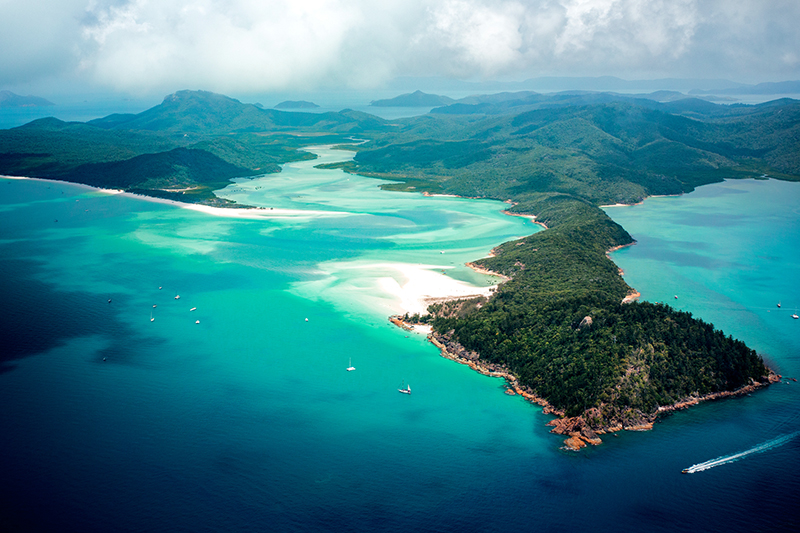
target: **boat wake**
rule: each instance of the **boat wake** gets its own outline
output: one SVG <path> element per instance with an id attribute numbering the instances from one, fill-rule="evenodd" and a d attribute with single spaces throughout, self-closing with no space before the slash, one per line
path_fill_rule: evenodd
<path id="1" fill-rule="evenodd" d="M 761 453 L 780 446 L 790 441 L 794 438 L 800 435 L 800 430 L 796 432 L 776 438 L 758 445 L 745 451 L 721 457 L 701 463 L 693 465 L 688 468 L 683 470 L 682 473 L 694 473 L 701 472 L 719 466 L 737 461 L 754 454 Z"/>

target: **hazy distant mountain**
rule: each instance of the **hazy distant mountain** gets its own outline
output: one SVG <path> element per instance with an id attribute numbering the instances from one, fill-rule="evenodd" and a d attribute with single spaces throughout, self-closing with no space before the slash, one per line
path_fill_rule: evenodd
<path id="1" fill-rule="evenodd" d="M 473 82 L 434 77 L 426 78 L 403 77 L 392 80 L 388 85 L 391 89 L 408 90 L 422 88 L 423 90 L 443 92 L 450 91 L 468 91 L 477 93 L 484 92 L 531 90 L 545 92 L 555 92 L 573 90 L 598 91 L 634 91 L 649 92 L 665 90 L 676 91 L 688 91 L 693 89 L 715 91 L 747 86 L 744 84 L 722 79 L 697 79 L 667 78 L 651 80 L 626 80 L 611 76 L 600 77 L 543 77 L 533 78 L 522 81 L 495 81 Z"/>
<path id="2" fill-rule="evenodd" d="M 0 108 L 17 107 L 30 107 L 53 106 L 55 104 L 43 98 L 35 96 L 21 96 L 6 90 L 0 92 Z"/>
<path id="3" fill-rule="evenodd" d="M 378 107 L 429 107 L 447 105 L 455 101 L 447 96 L 423 93 L 420 89 L 412 93 L 400 95 L 395 98 L 371 101 L 370 105 Z"/>
<path id="4" fill-rule="evenodd" d="M 294 101 L 288 100 L 280 103 L 274 106 L 275 109 L 305 109 L 318 108 L 319 106 L 312 102 L 300 100 L 301 101 Z"/>
<path id="5" fill-rule="evenodd" d="M 560 91 L 569 90 L 614 91 L 675 91 L 697 89 L 715 90 L 739 87 L 744 84 L 722 79 L 695 79 L 667 78 L 651 80 L 626 80 L 611 76 L 603 76 L 601 77 L 544 77 L 529 79 L 521 83 L 525 89 Z"/>
<path id="6" fill-rule="evenodd" d="M 718 97 L 688 95 L 675 91 L 658 91 L 650 93 L 628 94 L 608 92 L 574 90 L 551 93 L 539 93 L 530 91 L 508 92 L 485 95 L 475 95 L 460 99 L 449 105 L 433 108 L 430 114 L 467 115 L 494 115 L 525 112 L 543 109 L 618 103 L 627 103 L 646 108 L 694 117 L 702 116 L 706 118 L 746 114 L 760 106 L 744 106 L 740 104 L 724 105 L 716 105 L 711 101 L 725 99 Z"/>
<path id="7" fill-rule="evenodd" d="M 625 95 L 616 93 L 573 90 L 554 93 L 540 93 L 528 91 L 499 93 L 490 95 L 475 95 L 461 99 L 450 105 L 434 108 L 430 113 L 435 114 L 468 115 L 475 114 L 492 115 L 523 112 L 547 108 L 606 104 L 614 102 L 621 102 L 634 103 L 643 107 L 656 108 L 660 106 L 659 97 L 666 96 L 664 92 L 656 93 L 652 95 Z"/>
<path id="8" fill-rule="evenodd" d="M 786 81 L 782 82 L 770 82 L 760 83 L 756 85 L 747 85 L 717 90 L 703 90 L 697 89 L 690 91 L 690 94 L 712 94 L 735 95 L 767 95 L 790 94 L 800 94 L 800 81 Z"/>

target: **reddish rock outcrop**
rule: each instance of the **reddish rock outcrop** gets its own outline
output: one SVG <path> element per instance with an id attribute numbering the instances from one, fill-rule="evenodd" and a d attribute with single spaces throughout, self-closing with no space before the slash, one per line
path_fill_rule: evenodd
<path id="1" fill-rule="evenodd" d="M 503 366 L 482 361 L 479 353 L 465 349 L 460 343 L 452 340 L 452 331 L 446 334 L 432 333 L 428 336 L 429 341 L 439 348 L 442 356 L 467 366 L 485 375 L 504 378 L 508 384 L 506 394 L 520 396 L 543 407 L 543 413 L 557 416 L 546 425 L 553 427 L 551 433 L 570 436 L 564 442 L 565 448 L 576 451 L 588 445 L 598 445 L 602 443 L 600 435 L 622 431 L 646 431 L 651 429 L 658 416 L 677 410 L 687 408 L 700 402 L 748 394 L 762 387 L 781 381 L 781 376 L 772 372 L 762 381 L 751 380 L 749 384 L 734 391 L 725 391 L 682 399 L 672 405 L 659 407 L 655 413 L 646 413 L 628 408 L 623 411 L 616 407 L 604 404 L 587 410 L 579 416 L 566 417 L 564 411 L 553 406 L 545 399 L 537 396 L 534 391 L 520 384 L 516 376 Z M 397 326 L 410 329 L 400 316 L 389 318 Z M 582 323 L 583 327 L 591 325 L 591 317 L 586 317 Z"/>

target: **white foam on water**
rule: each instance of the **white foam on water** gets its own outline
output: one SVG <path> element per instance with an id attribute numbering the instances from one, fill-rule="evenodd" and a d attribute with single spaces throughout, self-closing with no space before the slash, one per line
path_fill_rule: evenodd
<path id="1" fill-rule="evenodd" d="M 756 446 L 748 450 L 710 460 L 705 462 L 693 465 L 685 470 L 686 473 L 694 473 L 701 472 L 719 466 L 730 463 L 735 462 L 753 454 L 762 453 L 785 444 L 800 434 L 800 430 L 796 432 L 776 438 Z"/>

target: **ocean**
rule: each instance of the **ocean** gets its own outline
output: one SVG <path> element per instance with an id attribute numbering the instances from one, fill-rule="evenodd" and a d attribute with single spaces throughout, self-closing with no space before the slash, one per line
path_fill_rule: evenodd
<path id="1" fill-rule="evenodd" d="M 380 191 L 381 181 L 312 168 L 317 163 L 348 158 L 348 153 L 317 147 L 318 161 L 287 164 L 281 174 L 234 182 L 219 195 L 265 209 L 262 217 L 225 217 L 70 184 L 0 178 L 0 281 L 3 293 L 0 326 L 0 531 L 559 531 L 580 526 L 605 531 L 796 531 L 800 460 L 798 430 L 799 383 L 779 384 L 745 398 L 710 403 L 666 417 L 649 432 L 609 435 L 601 446 L 576 453 L 561 450 L 562 437 L 550 434 L 540 407 L 504 393 L 503 383 L 445 359 L 420 335 L 393 327 L 386 318 L 413 305 L 401 288 L 410 280 L 425 285 L 490 287 L 495 281 L 463 266 L 502 242 L 539 231 L 528 219 L 502 215 L 503 203 Z M 732 182 L 704 187 L 682 197 L 649 199 L 639 206 L 607 209 L 639 242 L 612 255 L 644 299 L 666 301 L 711 322 L 759 350 L 784 376 L 798 375 L 798 322 L 789 318 L 800 301 L 797 285 L 800 185 L 770 180 Z M 679 471 L 706 463 L 692 476 Z M 397 394 L 407 383 L 414 394 Z"/>

